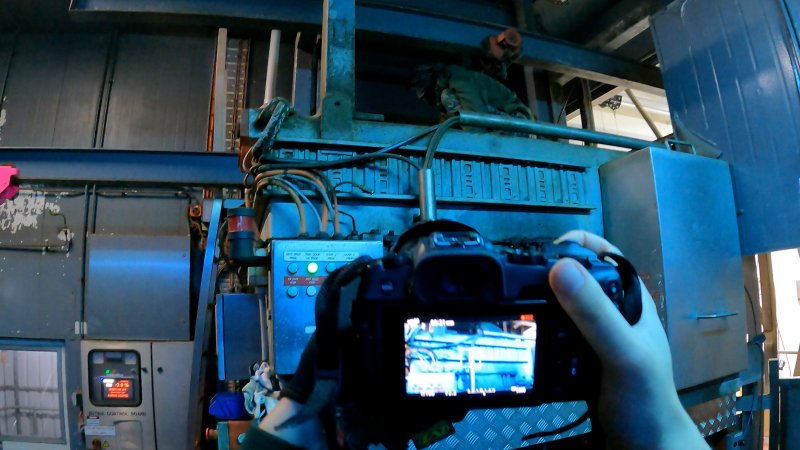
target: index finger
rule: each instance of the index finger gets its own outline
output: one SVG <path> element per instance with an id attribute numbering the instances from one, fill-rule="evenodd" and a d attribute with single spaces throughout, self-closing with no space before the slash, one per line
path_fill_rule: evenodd
<path id="1" fill-rule="evenodd" d="M 558 244 L 568 240 L 574 241 L 586 248 L 598 254 L 603 253 L 613 253 L 622 255 L 622 252 L 615 246 L 602 237 L 583 230 L 572 230 L 555 239 L 554 243 Z"/>

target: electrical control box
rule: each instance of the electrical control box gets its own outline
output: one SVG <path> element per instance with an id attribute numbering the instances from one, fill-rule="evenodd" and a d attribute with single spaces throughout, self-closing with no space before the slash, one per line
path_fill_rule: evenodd
<path id="1" fill-rule="evenodd" d="M 188 377 L 191 371 L 193 345 L 191 341 L 175 342 L 109 341 L 85 340 L 81 342 L 83 407 L 85 448 L 89 450 L 185 450 L 189 443 L 187 432 L 188 426 L 186 410 L 190 407 Z"/>
<path id="2" fill-rule="evenodd" d="M 271 265 L 269 299 L 270 354 L 277 374 L 291 374 L 295 372 L 303 350 L 315 329 L 314 307 L 319 288 L 330 273 L 362 255 L 366 255 L 374 258 L 382 258 L 384 251 L 382 241 L 286 240 L 273 240 L 270 245 Z"/>
<path id="3" fill-rule="evenodd" d="M 124 406 L 135 407 L 141 405 L 141 358 L 138 352 L 131 350 L 124 351 L 120 350 L 106 350 L 96 349 L 89 351 L 88 357 L 89 363 L 89 392 L 92 404 L 99 406 Z"/>

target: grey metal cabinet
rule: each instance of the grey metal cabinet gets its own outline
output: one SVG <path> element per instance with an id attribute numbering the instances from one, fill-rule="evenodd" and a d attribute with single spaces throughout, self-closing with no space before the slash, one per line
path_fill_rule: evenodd
<path id="1" fill-rule="evenodd" d="M 745 298 L 738 233 L 729 166 L 723 161 L 661 149 L 650 148 L 633 153 L 600 167 L 606 237 L 620 248 L 636 267 L 653 297 L 670 341 L 676 384 L 679 390 L 737 373 L 746 367 Z"/>

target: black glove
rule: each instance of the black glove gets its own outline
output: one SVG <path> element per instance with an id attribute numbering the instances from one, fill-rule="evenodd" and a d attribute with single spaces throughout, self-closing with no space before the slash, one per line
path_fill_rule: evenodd
<path id="1" fill-rule="evenodd" d="M 294 375 L 291 379 L 281 390 L 279 394 L 279 398 L 285 397 L 305 405 L 314 388 L 315 380 L 315 372 L 317 353 L 316 334 L 312 334 L 302 354 Z"/>

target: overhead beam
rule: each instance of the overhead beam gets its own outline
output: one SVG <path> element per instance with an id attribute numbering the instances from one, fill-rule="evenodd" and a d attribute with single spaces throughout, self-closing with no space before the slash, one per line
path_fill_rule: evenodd
<path id="1" fill-rule="evenodd" d="M 20 183 L 69 185 L 74 184 L 96 184 L 130 186 L 242 187 L 242 174 L 238 166 L 238 155 L 234 153 L 115 150 L 104 150 L 41 148 L 0 148 L 0 160 L 14 165 L 19 171 Z"/>
<path id="2" fill-rule="evenodd" d="M 596 21 L 583 40 L 583 45 L 588 49 L 613 52 L 643 32 L 649 29 L 649 17 L 663 7 L 658 0 L 623 0 L 610 9 Z M 574 78 L 569 74 L 565 74 L 556 81 L 563 86 Z"/>
<path id="3" fill-rule="evenodd" d="M 211 0 L 73 0 L 70 9 L 75 18 L 102 20 L 142 21 L 146 22 L 204 24 L 214 26 L 232 26 L 238 21 L 240 26 L 255 25 L 265 28 L 320 29 L 322 21 L 322 8 L 319 1 L 306 0 L 280 1 L 239 0 L 222 2 Z M 486 36 L 499 34 L 505 27 L 450 16 L 434 15 L 373 4 L 358 4 L 355 11 L 357 37 L 369 39 L 391 39 L 395 42 L 457 53 L 483 52 L 481 42 Z M 523 32 L 523 48 L 521 58 L 522 64 L 534 64 L 539 68 L 604 83 L 651 92 L 663 92 L 663 83 L 658 68 L 537 34 Z"/>

